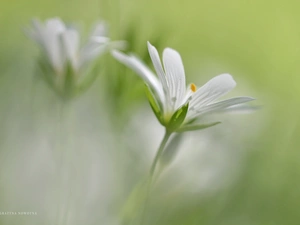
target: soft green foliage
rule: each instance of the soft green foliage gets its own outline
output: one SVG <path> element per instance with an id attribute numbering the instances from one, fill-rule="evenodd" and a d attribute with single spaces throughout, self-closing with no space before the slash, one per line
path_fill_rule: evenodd
<path id="1" fill-rule="evenodd" d="M 208 144 L 208 152 L 215 152 L 213 143 L 225 139 L 220 145 L 229 145 L 231 157 L 242 158 L 240 166 L 229 168 L 229 173 L 237 175 L 237 179 L 217 189 L 218 184 L 212 183 L 209 191 L 193 193 L 185 190 L 184 186 L 180 189 L 157 188 L 146 218 L 147 224 L 168 225 L 298 225 L 300 220 L 299 210 L 300 182 L 299 120 L 300 104 L 300 69 L 298 61 L 300 60 L 300 2 L 295 0 L 285 1 L 258 0 L 246 1 L 235 0 L 225 1 L 197 0 L 178 1 L 142 0 L 70 1 L 30 0 L 10 1 L 6 0 L 1 3 L 0 26 L 1 39 L 0 44 L 0 148 L 1 181 L 0 206 L 1 210 L 14 210 L 19 204 L 22 210 L 37 211 L 36 207 L 28 209 L 29 202 L 23 201 L 27 195 L 26 188 L 21 192 L 25 182 L 30 190 L 39 190 L 28 175 L 26 182 L 14 173 L 16 165 L 22 165 L 31 158 L 31 149 L 36 146 L 27 144 L 40 139 L 40 133 L 51 135 L 54 131 L 50 129 L 45 121 L 57 114 L 56 99 L 44 84 L 33 82 L 34 69 L 37 50 L 23 34 L 21 29 L 35 16 L 43 19 L 57 15 L 68 21 L 82 21 L 88 26 L 101 17 L 109 21 L 112 35 L 114 40 L 129 39 L 129 49 L 150 62 L 147 55 L 146 44 L 147 39 L 160 50 L 168 46 L 177 49 L 182 55 L 188 81 L 193 81 L 200 84 L 212 77 L 223 72 L 230 72 L 239 84 L 232 95 L 246 93 L 257 98 L 259 105 L 265 106 L 253 115 L 227 116 L 238 124 L 225 121 L 221 124 L 206 130 L 215 133 L 215 139 Z M 116 158 L 111 164 L 117 167 L 114 171 L 114 176 L 106 175 L 112 179 L 121 180 L 113 189 L 105 189 L 106 195 L 113 193 L 120 198 L 111 202 L 121 205 L 126 201 L 126 197 L 147 171 L 149 164 L 145 163 L 147 143 L 136 146 L 132 144 L 145 134 L 143 130 L 131 132 L 133 138 L 126 142 L 122 140 L 129 119 L 133 119 L 142 99 L 145 100 L 143 86 L 140 80 L 132 73 L 106 55 L 106 59 L 100 62 L 99 78 L 85 94 L 77 100 L 82 104 L 74 121 L 75 133 L 87 135 L 84 131 L 90 131 L 89 135 L 98 135 L 100 139 L 110 132 L 119 146 L 114 151 L 107 151 Z M 0 224 L 54 224 L 42 216 L 48 212 L 47 208 L 40 212 L 39 217 L 0 217 Z M 107 210 L 118 214 L 122 207 L 102 206 L 100 201 L 93 205 L 95 211 L 82 213 L 99 220 L 90 224 L 105 224 L 97 213 Z M 100 121 L 115 121 L 114 129 L 107 129 Z M 30 175 L 40 168 L 33 163 Z M 44 145 L 55 145 L 52 137 Z M 195 152 L 201 147 L 199 143 L 193 143 Z M 130 213 L 136 206 L 130 205 L 125 214 Z M 20 191 L 23 196 L 12 202 Z M 82 147 L 79 156 L 88 150 Z M 195 132 L 202 137 L 206 131 Z M 105 147 L 98 147 L 99 151 L 108 148 L 105 142 Z M 180 177 L 176 177 L 177 184 L 181 184 Z M 44 179 L 35 181 L 42 185 Z M 16 181 L 23 181 L 18 188 Z M 42 195 L 36 195 L 34 199 L 40 199 Z M 180 151 L 185 151 L 185 146 L 181 146 Z M 86 166 L 92 163 L 83 161 Z M 224 128 L 219 134 L 216 130 Z M 163 128 L 157 124 L 157 130 Z M 95 158 L 104 156 L 96 154 Z M 104 110 L 109 113 L 100 114 Z"/>

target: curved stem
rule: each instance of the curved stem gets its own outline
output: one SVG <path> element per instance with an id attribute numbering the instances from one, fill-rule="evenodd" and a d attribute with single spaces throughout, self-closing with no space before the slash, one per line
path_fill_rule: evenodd
<path id="1" fill-rule="evenodd" d="M 141 216 L 141 224 L 144 224 L 145 215 L 146 213 L 146 209 L 148 204 L 149 196 L 152 184 L 152 182 L 155 172 L 156 167 L 159 160 L 167 143 L 168 140 L 172 133 L 167 130 L 166 130 L 165 134 L 157 151 L 153 162 L 151 166 L 146 192 L 145 201 Z"/>
<path id="2" fill-rule="evenodd" d="M 156 166 L 162 154 L 168 140 L 172 133 L 167 130 L 166 130 L 165 134 L 157 151 L 153 162 L 151 166 L 150 173 L 150 179 L 152 179 L 155 172 Z"/>

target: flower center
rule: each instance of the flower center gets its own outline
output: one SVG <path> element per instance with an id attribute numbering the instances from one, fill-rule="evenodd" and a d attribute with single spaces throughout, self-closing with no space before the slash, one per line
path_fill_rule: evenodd
<path id="1" fill-rule="evenodd" d="M 195 84 L 193 82 L 190 86 L 190 87 L 192 91 L 192 92 L 196 92 L 197 88 Z"/>

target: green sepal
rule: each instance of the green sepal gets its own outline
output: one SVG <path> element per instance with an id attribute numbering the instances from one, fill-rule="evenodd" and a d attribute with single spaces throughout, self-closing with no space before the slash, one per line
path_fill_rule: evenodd
<path id="1" fill-rule="evenodd" d="M 53 78 L 55 73 L 51 67 L 44 58 L 40 57 L 37 63 L 37 68 L 38 70 L 36 72 L 36 77 L 42 77 L 44 80 L 49 86 L 49 87 L 55 91 L 56 91 L 56 87 Z"/>
<path id="2" fill-rule="evenodd" d="M 165 121 L 164 123 L 161 107 L 158 103 L 152 92 L 148 86 L 146 84 L 145 87 L 146 85 L 145 91 L 146 89 L 146 95 L 150 104 L 151 107 L 155 115 L 160 123 L 164 126 L 165 126 Z"/>
<path id="3" fill-rule="evenodd" d="M 188 109 L 189 105 L 188 103 L 187 103 L 177 110 L 172 116 L 169 122 L 168 123 L 167 128 L 170 132 L 174 132 L 175 131 L 181 126 L 184 121 L 187 114 Z"/>
<path id="4" fill-rule="evenodd" d="M 68 100 L 72 98 L 74 94 L 75 85 L 74 78 L 74 72 L 72 67 L 70 63 L 68 63 L 66 69 L 67 67 L 65 74 L 64 86 L 63 88 L 64 92 L 64 96 L 63 96 L 65 100 Z"/>
<path id="5" fill-rule="evenodd" d="M 211 127 L 221 123 L 222 122 L 212 122 L 214 123 L 205 124 L 191 125 L 187 125 L 182 127 L 175 131 L 178 132 L 183 132 L 190 131 L 199 130 Z"/>
<path id="6" fill-rule="evenodd" d="M 56 77 L 57 77 L 55 72 L 52 67 L 44 57 L 41 57 L 38 59 L 35 77 L 43 79 L 43 80 L 48 86 L 59 98 L 63 98 L 63 92 L 59 86 L 57 84 Z"/>

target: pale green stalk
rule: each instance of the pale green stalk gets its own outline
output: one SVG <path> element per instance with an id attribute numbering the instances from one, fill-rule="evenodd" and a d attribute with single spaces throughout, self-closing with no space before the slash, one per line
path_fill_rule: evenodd
<path id="1" fill-rule="evenodd" d="M 157 151 L 153 162 L 151 166 L 150 173 L 150 179 L 152 180 L 154 175 L 157 164 L 161 156 L 166 145 L 168 140 L 170 137 L 172 133 L 167 130 L 166 129 L 165 134 Z"/>
<path id="2" fill-rule="evenodd" d="M 57 205 L 56 220 L 56 224 L 61 225 L 66 225 L 66 221 L 65 205 L 64 200 L 65 200 L 64 196 L 66 196 L 65 189 L 69 184 L 68 180 L 69 178 L 69 173 L 68 171 L 69 167 L 69 163 L 71 162 L 69 149 L 68 142 L 69 129 L 67 129 L 69 124 L 68 122 L 69 110 L 69 102 L 61 102 L 60 115 L 58 123 L 58 127 L 59 131 L 58 130 L 57 135 L 58 145 L 56 150 L 57 155 L 56 159 L 57 165 L 57 170 L 56 175 L 58 180 L 57 197 Z M 63 182 L 67 179 L 67 183 Z"/>
<path id="3" fill-rule="evenodd" d="M 68 114 L 68 118 L 66 120 L 66 131 L 67 135 L 65 135 L 66 142 L 65 143 L 64 150 L 66 158 L 65 159 L 65 163 L 66 167 L 64 168 L 66 172 L 66 180 L 67 180 L 65 188 L 65 193 L 66 198 L 64 198 L 65 200 L 64 208 L 62 220 L 62 225 L 67 225 L 69 222 L 69 218 L 70 212 L 72 208 L 72 204 L 74 193 L 75 191 L 76 193 L 76 185 L 73 185 L 73 179 L 76 183 L 77 177 L 75 172 L 74 174 L 74 163 L 76 163 L 75 158 L 75 149 L 71 146 L 72 142 L 72 133 L 74 130 L 73 123 L 74 125 L 74 117 L 73 110 L 70 110 L 71 106 L 72 107 L 70 102 L 67 102 L 66 104 L 69 110 Z"/>
<path id="4" fill-rule="evenodd" d="M 144 223 L 146 211 L 148 203 L 150 193 L 152 185 L 152 183 L 155 173 L 156 168 L 160 158 L 163 152 L 170 137 L 172 133 L 173 132 L 170 132 L 166 129 L 164 136 L 156 153 L 155 157 L 151 166 L 148 181 L 144 207 L 143 207 L 141 223 L 142 224 Z"/>

